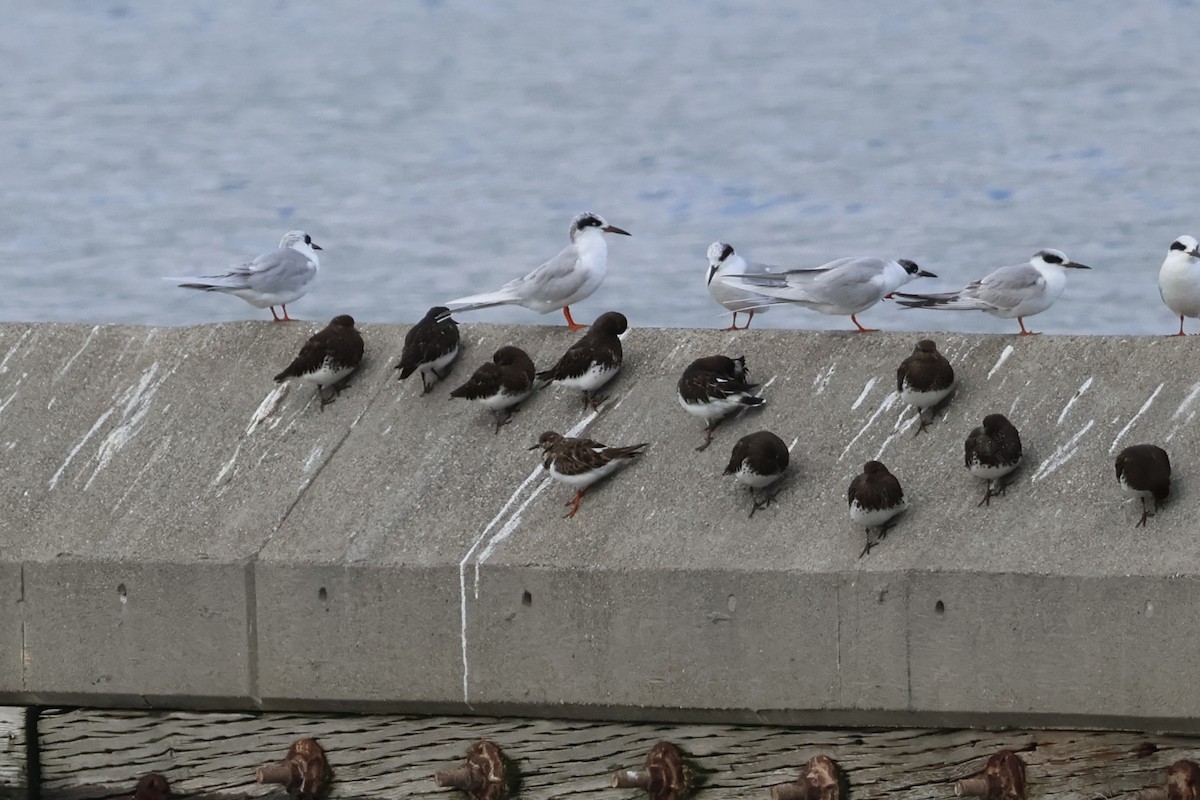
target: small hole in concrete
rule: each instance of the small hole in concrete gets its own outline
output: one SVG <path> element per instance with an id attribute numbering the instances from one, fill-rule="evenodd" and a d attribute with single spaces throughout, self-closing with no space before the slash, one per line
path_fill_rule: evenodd
<path id="1" fill-rule="evenodd" d="M 938 600 L 935 605 L 935 612 L 938 614 L 943 614 L 945 611 L 945 606 L 942 600 Z"/>
<path id="2" fill-rule="evenodd" d="M 323 602 L 327 601 L 328 593 L 325 587 L 321 587 L 318 592 L 319 600 Z"/>
<path id="3" fill-rule="evenodd" d="M 524 591 L 522 594 L 521 601 L 522 605 L 527 607 L 532 605 L 532 594 L 528 591 Z"/>
<path id="4" fill-rule="evenodd" d="M 127 590 L 125 584 L 118 584 L 117 590 L 120 603 L 125 604 L 127 601 Z"/>
<path id="5" fill-rule="evenodd" d="M 737 605 L 737 600 L 735 595 L 729 595 L 727 599 L 727 608 L 730 613 L 735 613 Z"/>

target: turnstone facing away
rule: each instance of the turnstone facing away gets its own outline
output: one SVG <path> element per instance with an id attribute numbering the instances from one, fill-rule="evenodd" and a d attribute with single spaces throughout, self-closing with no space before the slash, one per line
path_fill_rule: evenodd
<path id="1" fill-rule="evenodd" d="M 1022 446 L 1018 430 L 1003 414 L 990 414 L 985 417 L 981 426 L 974 428 L 964 442 L 965 466 L 972 476 L 987 481 L 985 493 L 978 505 L 990 505 L 991 497 L 1006 494 L 1006 484 L 1001 480 L 1019 467 L 1022 456 Z"/>
<path id="2" fill-rule="evenodd" d="M 450 393 L 451 397 L 476 401 L 492 411 L 496 421 L 495 432 L 509 422 L 518 405 L 532 394 L 535 371 L 534 364 L 524 350 L 513 346 L 505 346 L 495 352 L 491 361 L 481 365 L 467 381 Z"/>
<path id="3" fill-rule="evenodd" d="M 756 313 L 765 313 L 773 302 L 771 298 L 761 294 L 727 284 L 724 279 L 728 276 L 764 275 L 773 271 L 770 266 L 757 262 L 749 261 L 736 254 L 732 245 L 718 241 L 711 244 L 707 251 L 708 264 L 706 283 L 709 294 L 733 314 L 732 324 L 723 330 L 731 331 L 748 329 Z M 748 317 L 744 326 L 740 328 L 736 325 L 738 313 L 747 313 Z"/>
<path id="4" fill-rule="evenodd" d="M 360 364 L 364 350 L 363 338 L 355 328 L 355 320 L 350 315 L 339 315 L 332 319 L 329 325 L 309 338 L 290 365 L 274 377 L 275 382 L 281 382 L 289 378 L 294 378 L 317 385 L 321 409 L 334 401 L 335 396 L 348 386 L 347 381 L 350 375 Z"/>
<path id="5" fill-rule="evenodd" d="M 574 498 L 566 503 L 571 509 L 565 516 L 570 519 L 577 513 L 583 497 L 593 484 L 614 472 L 640 453 L 650 443 L 642 443 L 628 446 L 610 447 L 590 439 L 565 437 L 556 432 L 548 431 L 540 435 L 537 445 L 530 446 L 530 450 L 543 448 L 543 465 L 554 479 L 577 489 Z"/>
<path id="6" fill-rule="evenodd" d="M 1020 326 L 1020 336 L 1034 333 L 1024 328 L 1023 319 L 1047 310 L 1064 291 L 1066 279 L 1065 268 L 1086 269 L 1091 267 L 1071 261 L 1060 250 L 1044 249 L 1035 253 L 1028 264 L 1001 267 L 956 292 L 932 294 L 914 294 L 896 293 L 902 306 L 913 308 L 929 308 L 943 310 L 980 310 L 993 316 L 1005 319 L 1017 318 Z"/>
<path id="7" fill-rule="evenodd" d="M 148 773 L 140 778 L 137 783 L 131 800 L 169 800 L 171 794 L 168 781 L 163 775 L 156 773 Z"/>
<path id="8" fill-rule="evenodd" d="M 448 309 L 440 306 L 431 308 L 422 319 L 407 332 L 400 360 L 395 368 L 400 370 L 399 380 L 404 380 L 416 371 L 420 374 L 424 395 L 440 380 L 445 378 L 460 352 L 460 339 L 457 324 L 450 318 Z"/>
<path id="9" fill-rule="evenodd" d="M 302 297 L 319 271 L 319 259 L 314 251 L 322 249 L 304 231 L 290 231 L 283 237 L 277 250 L 257 256 L 253 261 L 234 267 L 222 275 L 170 278 L 164 279 L 179 283 L 179 287 L 205 291 L 232 294 L 259 308 L 270 307 L 275 321 L 291 321 L 285 305 Z M 279 317 L 274 310 L 276 305 L 282 306 L 283 317 Z"/>
<path id="10" fill-rule="evenodd" d="M 583 390 L 583 405 L 596 410 L 605 397 L 594 393 L 610 381 L 621 368 L 623 357 L 622 344 L 618 336 L 628 330 L 627 318 L 619 312 L 609 311 L 597 318 L 584 336 L 569 348 L 554 366 L 547 370 L 537 373 L 537 380 L 557 383 L 563 386 Z"/>
<path id="11" fill-rule="evenodd" d="M 723 474 L 734 476 L 735 480 L 750 488 L 752 506 L 749 516 L 753 516 L 756 511 L 769 505 L 780 489 L 771 492 L 764 491 L 761 499 L 755 497 L 755 489 L 766 489 L 780 480 L 788 467 L 790 455 L 786 444 L 775 434 L 768 431 L 760 431 L 743 437 L 734 444 L 730 460 Z"/>
<path id="12" fill-rule="evenodd" d="M 939 353 L 934 342 L 926 339 L 918 342 L 912 354 L 903 361 L 897 370 L 897 390 L 903 403 L 917 407 L 920 424 L 916 434 L 923 431 L 932 420 L 933 412 L 954 390 L 955 376 L 953 368 L 945 357 Z M 925 415 L 927 411 L 931 411 L 928 422 Z"/>
<path id="13" fill-rule="evenodd" d="M 900 483 L 880 461 L 868 461 L 863 468 L 863 472 L 851 481 L 848 492 L 849 510 L 852 520 L 866 528 L 867 542 L 859 557 L 863 557 L 884 538 L 893 518 L 908 507 Z M 876 538 L 872 542 L 872 530 L 877 531 Z"/>
<path id="14" fill-rule="evenodd" d="M 1118 454 L 1115 462 L 1116 476 L 1125 494 L 1140 498 L 1142 505 L 1142 515 L 1135 527 L 1145 526 L 1146 522 L 1163 504 L 1169 496 L 1171 468 L 1168 455 L 1162 448 L 1151 444 L 1140 444 L 1127 447 Z M 1152 497 L 1154 501 L 1154 511 L 1147 509 L 1147 501 Z"/>
<path id="15" fill-rule="evenodd" d="M 750 393 L 757 385 L 745 381 L 747 371 L 744 357 L 732 358 L 718 355 L 697 359 L 686 368 L 678 382 L 677 397 L 679 404 L 688 412 L 706 420 L 706 437 L 704 443 L 695 450 L 703 452 L 711 443 L 714 431 L 726 418 L 749 407 L 761 406 L 765 403 L 764 399 Z"/>
<path id="16" fill-rule="evenodd" d="M 574 323 L 569 306 L 590 296 L 604 280 L 607 268 L 607 245 L 603 233 L 631 235 L 626 231 L 608 224 L 600 215 L 586 212 L 576 216 L 572 221 L 569 232 L 571 243 L 554 257 L 523 277 L 512 280 L 496 291 L 459 298 L 448 303 L 456 313 L 503 305 L 518 305 L 544 314 L 561 308 L 571 330 L 577 330 L 587 326 Z"/>
<path id="17" fill-rule="evenodd" d="M 791 303 L 828 315 L 849 316 L 860 332 L 875 332 L 864 327 L 856 320 L 856 314 L 867 310 L 915 278 L 937 276 L 920 268 L 910 260 L 893 260 L 874 257 L 851 257 L 836 260 L 812 269 L 800 269 L 755 276 L 726 277 L 725 284 L 770 296 L 772 304 Z"/>
<path id="18" fill-rule="evenodd" d="M 1189 235 L 1183 235 L 1176 239 L 1170 246 L 1168 253 L 1161 266 L 1158 279 L 1161 298 L 1171 311 L 1180 317 L 1180 330 L 1176 335 L 1183 336 L 1184 317 L 1200 317 L 1200 246 L 1195 238 Z"/>

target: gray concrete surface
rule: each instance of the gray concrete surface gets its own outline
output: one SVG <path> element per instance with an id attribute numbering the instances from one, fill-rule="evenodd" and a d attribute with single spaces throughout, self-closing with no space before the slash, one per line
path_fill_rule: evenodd
<path id="1" fill-rule="evenodd" d="M 0 702 L 214 708 L 425 710 L 820 724 L 1092 725 L 1197 730 L 1200 711 L 1197 448 L 1200 392 L 1197 339 L 932 335 L 959 372 L 960 389 L 943 416 L 921 437 L 893 394 L 895 369 L 919 336 L 788 331 L 632 330 L 625 340 L 627 363 L 601 413 L 582 412 L 575 391 L 542 390 L 495 436 L 483 411 L 447 397 L 450 388 L 503 343 L 518 344 L 546 366 L 576 338 L 561 328 L 464 325 L 465 353 L 451 380 L 425 397 L 393 372 L 406 326 L 364 325 L 368 360 L 348 390 L 322 413 L 301 386 L 278 389 L 270 380 L 317 326 L 249 322 L 181 329 L 0 324 Z M 676 406 L 674 384 L 689 360 L 714 353 L 744 354 L 769 403 L 720 429 L 710 450 L 696 454 L 703 424 Z M 644 457 L 589 494 L 575 519 L 561 518 L 571 489 L 548 483 L 529 447 L 543 429 L 576 430 L 610 444 L 652 442 Z M 764 427 L 794 444 L 792 473 L 776 504 L 749 519 L 748 497 L 720 474 L 737 437 Z M 1023 433 L 1027 460 L 1006 495 L 979 509 L 982 488 L 962 468 L 962 440 L 991 411 L 1006 412 Z M 846 515 L 845 488 L 865 460 L 879 457 L 899 476 L 913 507 L 878 548 L 859 560 L 864 535 Z M 1136 505 L 1118 493 L 1111 461 L 1122 445 L 1156 441 L 1171 453 L 1176 474 L 1170 504 L 1140 530 Z"/>

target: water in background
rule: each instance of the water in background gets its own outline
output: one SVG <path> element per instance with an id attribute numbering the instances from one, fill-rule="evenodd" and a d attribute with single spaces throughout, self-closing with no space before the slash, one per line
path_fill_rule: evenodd
<path id="1" fill-rule="evenodd" d="M 575 311 L 581 321 L 616 307 L 636 325 L 711 327 L 726 322 L 703 288 L 706 245 L 720 237 L 754 259 L 802 267 L 857 253 L 909 258 L 944 277 L 911 288 L 948 289 L 1049 245 L 1096 269 L 1070 275 L 1066 295 L 1032 327 L 1059 333 L 1170 333 L 1176 323 L 1157 295 L 1156 272 L 1174 236 L 1200 232 L 1200 63 L 1195 44 L 1200 12 L 1193 2 L 1024 0 L 988 5 L 928 0 L 899 4 L 721 0 L 578 3 L 522 0 L 483 3 L 173 2 L 27 2 L 10 9 L 0 30 L 3 181 L 0 187 L 0 319 L 181 324 L 270 317 L 236 298 L 185 291 L 160 280 L 163 275 L 210 273 L 274 247 L 286 229 L 305 228 L 325 249 L 321 274 L 309 295 L 291 306 L 293 315 L 322 321 L 342 312 L 370 322 L 415 321 L 428 306 L 520 276 L 565 245 L 571 215 L 593 209 L 634 236 L 612 238 L 607 282 Z M 863 321 L 893 330 L 1013 331 L 1017 323 L 971 313 L 904 311 L 890 303 L 864 313 Z M 754 325 L 850 329 L 848 320 L 781 308 Z M 562 317 L 504 308 L 461 318 L 560 324 Z"/>

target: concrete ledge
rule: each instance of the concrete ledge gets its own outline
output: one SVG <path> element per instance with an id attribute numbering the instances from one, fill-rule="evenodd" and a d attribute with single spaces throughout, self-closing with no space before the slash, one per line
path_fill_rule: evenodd
<path id="1" fill-rule="evenodd" d="M 465 354 L 451 380 L 426 397 L 393 376 L 406 327 L 366 325 L 367 362 L 349 390 L 321 413 L 302 387 L 277 389 L 270 379 L 317 326 L 245 323 L 184 329 L 2 324 L 0 336 L 0 703 L 126 705 L 165 707 L 498 711 L 534 715 L 870 724 L 1063 724 L 1196 730 L 1200 725 L 1200 664 L 1192 655 L 1200 621 L 1196 475 L 1200 344 L 1191 339 L 931 335 L 957 368 L 961 387 L 944 417 L 919 437 L 893 394 L 895 369 L 919 335 L 633 329 L 626 339 L 627 364 L 602 412 L 581 414 L 575 392 L 543 390 L 496 436 L 479 410 L 448 398 L 449 388 L 504 343 L 518 344 L 547 365 L 575 338 L 559 328 L 464 325 Z M 589 495 L 575 520 L 560 518 L 570 490 L 547 482 L 528 447 L 542 430 L 574 428 L 607 443 L 653 442 L 644 458 Z M 744 355 L 769 404 L 721 429 L 711 450 L 696 454 L 703 425 L 675 404 L 674 382 L 691 359 L 719 352 Z M 793 473 L 777 504 L 748 520 L 748 497 L 719 475 L 736 438 L 764 427 L 795 443 Z M 977 509 L 981 489 L 962 468 L 962 440 L 991 411 L 1006 412 L 1022 432 L 1027 458 L 1007 496 Z M 880 457 L 900 479 L 913 507 L 880 547 L 860 561 L 863 534 L 846 516 L 845 487 L 865 460 Z M 1144 529 L 1118 492 L 1111 461 L 1120 446 L 1155 441 L 1171 452 L 1176 475 L 1171 502 Z"/>

